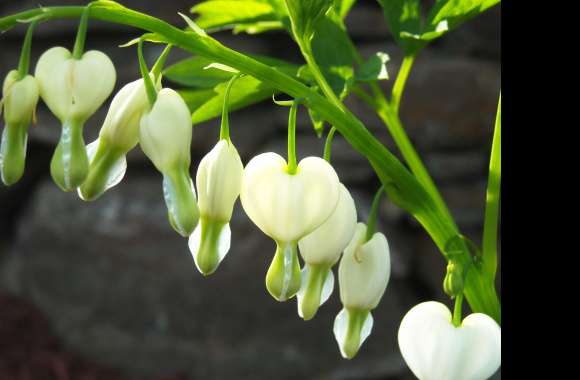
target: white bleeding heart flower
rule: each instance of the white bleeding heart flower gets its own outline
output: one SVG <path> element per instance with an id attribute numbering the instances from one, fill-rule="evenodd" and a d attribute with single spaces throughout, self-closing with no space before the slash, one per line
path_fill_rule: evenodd
<path id="1" fill-rule="evenodd" d="M 399 346 L 404 359 L 413 373 L 421 380 L 484 380 L 489 378 L 497 371 L 501 364 L 501 328 L 492 318 L 485 314 L 475 313 L 464 318 L 460 326 L 456 327 L 452 322 L 452 314 L 446 306 L 438 302 L 430 301 L 416 305 L 406 314 L 401 323 L 398 334 Z"/>
<path id="2" fill-rule="evenodd" d="M 248 163 L 244 171 L 240 196 L 241 203 L 248 217 L 267 235 L 276 241 L 277 245 L 276 253 L 266 277 L 266 286 L 271 295 L 279 301 L 287 300 L 296 294 L 300 288 L 301 279 L 300 268 L 297 255 L 297 242 L 313 231 L 329 218 L 337 205 L 339 197 L 339 180 L 332 166 L 319 157 L 308 157 L 301 160 L 294 174 L 289 174 L 287 162 L 279 155 L 271 152 L 258 155 Z"/>
<path id="3" fill-rule="evenodd" d="M 11 185 L 17 182 L 22 176 L 24 171 L 28 133 L 28 129 L 33 117 L 39 97 L 39 92 L 38 85 L 35 78 L 28 74 L 21 79 L 18 70 L 13 70 L 8 73 L 3 84 L 2 100 L 0 103 L 0 114 L 3 110 L 5 125 L 2 135 L 2 141 L 0 147 L 0 172 L 2 180 L 6 185 Z"/>
<path id="4" fill-rule="evenodd" d="M 175 91 L 165 87 L 157 94 L 157 98 L 151 109 L 144 113 L 140 121 L 140 135 L 139 139 L 142 150 L 163 175 L 163 185 L 165 201 L 168 209 L 168 217 L 173 228 L 184 237 L 190 237 L 198 222 L 199 214 L 195 192 L 189 171 L 190 161 L 190 149 L 192 137 L 192 129 L 191 114 L 183 98 Z"/>
<path id="5" fill-rule="evenodd" d="M 229 250 L 231 235 L 229 224 L 232 214 L 234 205 L 240 193 L 242 177 L 244 168 L 239 155 L 234 145 L 226 139 L 222 139 L 216 145 L 200 162 L 196 177 L 196 182 L 198 194 L 198 203 L 200 214 L 200 222 L 189 239 L 189 247 L 197 267 L 202 274 L 208 275 L 214 272 Z"/>
<path id="6" fill-rule="evenodd" d="M 334 325 L 334 333 L 343 357 L 350 359 L 354 357 L 362 344 L 371 332 L 373 321 L 370 311 L 378 305 L 386 289 L 390 276 L 390 252 L 386 237 L 381 233 L 377 232 L 367 241 L 366 236 L 368 227 L 363 223 L 358 223 L 353 238 L 345 250 L 339 265 L 339 280 L 340 296 L 343 307 L 342 311 L 336 317 Z"/>
<path id="7" fill-rule="evenodd" d="M 104 102 L 111 93 L 114 87 L 116 79 L 116 74 L 114 66 L 108 56 L 101 52 L 93 50 L 84 53 L 80 59 L 75 59 L 68 49 L 61 47 L 55 47 L 48 50 L 40 57 L 36 67 L 35 74 L 39 87 L 40 95 L 51 111 L 62 123 L 61 137 L 51 162 L 51 174 L 55 182 L 65 191 L 70 191 L 81 185 L 87 176 L 89 164 L 82 132 L 84 124 Z"/>
<path id="8" fill-rule="evenodd" d="M 78 190 L 79 196 L 84 200 L 95 200 L 107 190 L 120 182 L 124 176 L 127 169 L 126 154 L 136 146 L 139 140 L 139 129 L 141 116 L 149 109 L 149 104 L 143 78 L 127 84 L 114 96 L 97 140 L 86 146 L 89 159 L 89 169 L 87 177 Z M 156 86 L 160 89 L 160 80 Z"/>
<path id="9" fill-rule="evenodd" d="M 339 260 L 340 256 L 351 240 L 355 232 L 357 221 L 357 214 L 354 200 L 345 186 L 341 182 L 338 204 L 329 218 L 319 227 L 299 241 L 299 251 L 305 263 L 302 273 L 302 281 L 301 290 L 297 293 L 298 309 L 299 315 L 306 320 L 313 318 L 319 308 L 331 295 L 334 285 L 334 278 L 331 267 Z"/>

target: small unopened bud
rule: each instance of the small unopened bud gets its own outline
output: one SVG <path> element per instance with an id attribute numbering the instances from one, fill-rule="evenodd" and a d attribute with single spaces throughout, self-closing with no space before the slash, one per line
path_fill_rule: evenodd
<path id="1" fill-rule="evenodd" d="M 459 264 L 452 260 L 447 264 L 447 272 L 443 283 L 443 287 L 446 294 L 453 298 L 463 292 L 464 284 L 464 276 L 463 267 Z"/>

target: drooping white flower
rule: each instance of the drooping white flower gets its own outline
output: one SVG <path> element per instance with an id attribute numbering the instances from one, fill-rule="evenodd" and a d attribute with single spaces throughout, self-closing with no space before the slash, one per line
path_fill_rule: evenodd
<path id="1" fill-rule="evenodd" d="M 119 183 L 124 176 L 127 169 L 126 154 L 136 146 L 139 140 L 139 128 L 141 117 L 150 108 L 143 79 L 139 79 L 125 85 L 113 98 L 106 117 L 97 139 L 87 146 L 87 152 L 89 159 L 89 170 L 87 178 L 78 190 L 79 196 L 84 200 L 93 200 L 103 194 L 106 190 Z M 158 89 L 161 84 L 158 80 Z"/>
<path id="2" fill-rule="evenodd" d="M 294 296 L 300 287 L 301 277 L 297 253 L 297 245 L 298 241 L 319 227 L 332 213 L 336 207 L 339 197 L 339 180 L 332 166 L 319 157 L 308 157 L 301 160 L 295 173 L 291 174 L 287 171 L 288 166 L 285 160 L 277 154 L 271 152 L 258 155 L 249 162 L 244 171 L 240 196 L 242 205 L 249 218 L 267 235 L 277 242 L 277 252 L 265 278 L 268 290 L 277 300 L 282 301 Z"/>
<path id="3" fill-rule="evenodd" d="M 229 250 L 230 245 L 231 231 L 229 225 L 235 202 L 239 195 L 244 167 L 239 155 L 234 145 L 226 139 L 222 139 L 216 145 L 200 162 L 196 177 L 196 182 L 198 194 L 198 203 L 200 214 L 200 222 L 189 239 L 189 246 L 198 270 L 204 275 L 208 275 L 214 272 Z"/>
<path id="4" fill-rule="evenodd" d="M 357 223 L 357 214 L 355 205 L 351 195 L 344 185 L 340 183 L 339 201 L 331 216 L 319 227 L 299 241 L 299 251 L 305 263 L 302 273 L 302 286 L 297 295 L 299 315 L 306 320 L 313 318 L 319 306 L 326 302 L 332 292 L 334 285 L 334 278 L 331 268 L 339 259 L 343 251 L 349 243 L 354 235 Z"/>
<path id="5" fill-rule="evenodd" d="M 355 356 L 363 342 L 371 332 L 373 321 L 370 311 L 378 305 L 386 289 L 390 276 L 390 252 L 386 237 L 381 233 L 376 231 L 367 242 L 366 236 L 368 227 L 363 223 L 358 223 L 353 238 L 345 250 L 339 265 L 339 280 L 340 296 L 343 308 L 336 318 L 334 325 L 334 334 L 340 348 L 342 356 L 349 359 Z"/>
<path id="6" fill-rule="evenodd" d="M 39 97 L 38 85 L 35 78 L 30 75 L 20 78 L 18 70 L 11 70 L 5 78 L 3 85 L 2 101 L 0 105 L 2 108 L 5 124 L 2 136 L 2 141 L 0 147 L 0 171 L 3 182 L 7 185 L 13 184 L 21 178 L 24 171 L 27 141 L 28 136 L 27 131 L 33 117 Z"/>
<path id="7" fill-rule="evenodd" d="M 51 162 L 51 174 L 55 182 L 65 191 L 70 191 L 81 185 L 87 176 L 89 164 L 83 137 L 83 128 L 84 124 L 104 102 L 113 90 L 116 78 L 115 68 L 108 56 L 101 52 L 93 50 L 84 53 L 80 59 L 75 59 L 68 49 L 61 47 L 55 47 L 48 50 L 40 57 L 36 67 L 35 74 L 39 87 L 40 95 L 51 111 L 62 123 L 61 137 Z"/>
<path id="8" fill-rule="evenodd" d="M 465 317 L 459 327 L 454 326 L 452 322 L 452 314 L 446 306 L 438 302 L 430 301 L 416 305 L 406 314 L 401 323 L 398 334 L 398 342 L 402 355 L 410 369 L 421 380 L 484 380 L 489 378 L 497 371 L 501 364 L 501 328 L 492 318 L 485 314 L 475 313 Z"/>
<path id="9" fill-rule="evenodd" d="M 192 137 L 192 130 L 191 115 L 186 103 L 177 92 L 168 88 L 164 88 L 157 94 L 157 98 L 151 109 L 144 113 L 140 121 L 140 135 L 139 139 L 142 150 L 163 175 L 163 185 L 165 201 L 168 209 L 168 216 L 171 224 L 177 232 L 186 237 L 190 236 L 198 223 L 199 215 L 195 192 L 189 171 L 190 161 L 190 149 Z"/>

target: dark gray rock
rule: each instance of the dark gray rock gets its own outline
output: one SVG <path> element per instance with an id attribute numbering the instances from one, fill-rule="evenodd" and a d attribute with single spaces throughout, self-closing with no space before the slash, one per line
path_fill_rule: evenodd
<path id="1" fill-rule="evenodd" d="M 150 374 L 183 370 L 195 378 L 294 378 L 301 377 L 342 378 L 365 377 L 373 373 L 380 373 L 390 377 L 406 373 L 396 345 L 396 332 L 405 307 L 414 300 L 409 286 L 395 275 L 381 304 L 374 313 L 375 323 L 374 331 L 357 358 L 348 362 L 341 359 L 332 332 L 333 319 L 340 309 L 338 289 L 312 322 L 304 323 L 297 315 L 295 302 L 277 303 L 267 293 L 264 286 L 264 277 L 274 250 L 274 244 L 249 222 L 238 205 L 232 223 L 234 241 L 231 252 L 217 272 L 209 278 L 203 278 L 195 269 L 185 240 L 174 233 L 168 224 L 160 187 L 162 182 L 157 176 L 145 177 L 130 171 L 125 181 L 94 203 L 84 203 L 74 194 L 61 193 L 51 182 L 44 182 L 36 192 L 28 210 L 21 219 L 16 243 L 2 264 L 2 281 L 11 291 L 32 300 L 49 318 L 68 346 L 96 360 L 137 373 Z"/>

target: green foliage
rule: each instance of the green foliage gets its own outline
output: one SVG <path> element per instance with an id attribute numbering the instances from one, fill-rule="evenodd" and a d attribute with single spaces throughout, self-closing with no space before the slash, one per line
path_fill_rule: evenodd
<path id="1" fill-rule="evenodd" d="M 218 69 L 214 67 L 209 67 L 215 63 L 207 58 L 196 56 L 178 62 L 165 70 L 164 75 L 170 80 L 183 86 L 189 87 L 180 91 L 192 113 L 192 120 L 194 124 L 213 119 L 221 115 L 223 100 L 227 83 L 235 73 Z M 230 110 L 233 111 L 259 102 L 271 98 L 273 94 L 280 92 L 272 86 L 267 85 L 252 77 L 246 75 L 236 81 L 230 92 Z M 256 60 L 294 76 L 298 70 L 298 66 L 273 58 L 265 56 L 253 56 Z"/>
<path id="2" fill-rule="evenodd" d="M 314 58 L 321 70 L 324 76 L 334 92 L 339 98 L 343 98 L 347 95 L 354 76 L 353 62 L 354 58 L 348 34 L 340 21 L 328 14 L 320 20 L 317 26 L 311 42 L 312 51 Z"/>
<path id="3" fill-rule="evenodd" d="M 296 38 L 301 40 L 308 41 L 311 39 L 317 25 L 319 21 L 323 18 L 327 11 L 333 6 L 333 0 L 285 0 L 292 26 L 292 29 Z"/>
<path id="4" fill-rule="evenodd" d="M 424 24 L 422 22 L 420 4 L 420 0 L 378 0 L 383 8 L 384 14 L 393 35 L 398 44 L 404 49 L 407 54 L 412 54 L 427 43 L 458 27 L 462 23 L 480 14 L 501 1 L 499 0 L 437 0 L 429 12 Z"/>
<path id="5" fill-rule="evenodd" d="M 390 59 L 387 53 L 381 52 L 377 52 L 361 65 L 359 69 L 356 73 L 356 80 L 364 82 L 389 79 L 386 64 Z"/>
<path id="6" fill-rule="evenodd" d="M 415 35 L 420 34 L 422 28 L 421 19 L 420 0 L 378 0 L 382 7 L 386 20 L 395 40 L 407 53 L 411 53 L 416 50 L 420 46 L 418 42 L 407 34 Z"/>
<path id="7" fill-rule="evenodd" d="M 258 0 L 210 0 L 198 4 L 191 8 L 191 12 L 199 15 L 195 21 L 202 28 L 207 29 L 236 28 L 237 32 L 250 30 L 254 33 L 258 30 L 264 29 L 264 25 L 269 25 L 269 29 L 274 26 L 281 27 L 282 25 L 273 7 L 268 1 Z"/>

